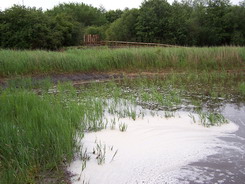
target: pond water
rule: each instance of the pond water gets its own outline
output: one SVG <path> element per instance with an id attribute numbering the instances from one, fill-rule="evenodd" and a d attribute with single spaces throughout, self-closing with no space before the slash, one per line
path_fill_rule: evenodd
<path id="1" fill-rule="evenodd" d="M 96 132 L 86 133 L 83 139 L 79 143 L 83 148 L 81 153 L 84 159 L 76 158 L 67 169 L 75 176 L 72 179 L 72 183 L 77 184 L 83 183 L 98 184 L 127 184 L 147 183 L 151 184 L 164 183 L 244 183 L 245 179 L 245 111 L 244 105 L 225 104 L 219 107 L 221 112 L 230 122 L 221 126 L 204 127 L 198 123 L 198 118 L 197 114 L 191 114 L 197 119 L 197 123 L 193 122 L 189 112 L 181 111 L 175 112 L 173 117 L 166 118 L 166 112 L 162 111 L 153 111 L 137 106 L 137 115 L 143 112 L 144 116 L 136 116 L 135 121 L 131 118 L 120 118 L 120 120 L 108 114 L 107 117 L 111 122 L 118 120 L 113 128 L 109 128 Z"/>
<path id="2" fill-rule="evenodd" d="M 217 153 L 209 156 L 206 158 L 193 163 L 181 169 L 181 175 L 176 176 L 181 183 L 188 183 L 192 184 L 197 183 L 215 183 L 230 184 L 232 183 L 237 184 L 241 184 L 245 183 L 245 108 L 244 104 L 224 104 L 220 109 L 222 114 L 228 119 L 235 123 L 239 128 L 236 132 L 233 133 L 229 136 L 219 137 L 220 140 L 224 141 L 225 145 L 221 147 L 216 147 Z"/>

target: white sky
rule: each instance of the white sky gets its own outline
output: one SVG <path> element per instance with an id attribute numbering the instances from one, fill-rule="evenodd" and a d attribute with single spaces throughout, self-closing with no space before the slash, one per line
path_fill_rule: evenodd
<path id="1" fill-rule="evenodd" d="M 60 4 L 58 3 L 62 3 L 66 2 L 67 3 L 72 2 L 76 2 L 80 3 L 83 2 L 83 3 L 92 5 L 95 7 L 99 7 L 102 5 L 106 10 L 125 9 L 126 7 L 131 8 L 138 8 L 141 4 L 144 1 L 142 0 L 0 0 L 0 10 L 5 10 L 3 9 L 9 8 L 14 4 L 22 5 L 23 1 L 24 3 L 24 5 L 34 7 L 40 8 L 40 7 L 44 10 L 53 8 L 54 6 Z M 232 0 L 230 1 L 234 4 L 238 4 L 241 0 Z M 172 0 L 168 0 L 170 3 L 174 1 Z"/>

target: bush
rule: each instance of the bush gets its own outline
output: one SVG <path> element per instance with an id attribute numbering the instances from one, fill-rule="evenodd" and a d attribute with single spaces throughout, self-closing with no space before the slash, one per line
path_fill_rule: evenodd
<path id="1" fill-rule="evenodd" d="M 64 46 L 76 45 L 80 44 L 82 36 L 82 32 L 81 30 L 82 26 L 71 17 L 64 14 L 60 14 L 53 16 L 43 12 L 41 9 L 31 8 L 27 8 L 23 6 L 18 6 L 16 5 L 11 8 L 6 10 L 0 14 L 1 47 L 5 48 L 24 49 L 45 49 L 54 50 Z"/>

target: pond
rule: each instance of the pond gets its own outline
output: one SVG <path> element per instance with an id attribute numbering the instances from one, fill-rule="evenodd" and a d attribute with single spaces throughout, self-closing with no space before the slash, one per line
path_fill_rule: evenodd
<path id="1" fill-rule="evenodd" d="M 151 184 L 162 183 L 242 183 L 245 179 L 245 108 L 244 104 L 214 102 L 212 107 L 215 107 L 222 115 L 217 117 L 225 117 L 228 121 L 221 118 L 217 120 L 223 123 L 212 125 L 207 123 L 212 120 L 212 113 L 205 116 L 201 113 L 190 110 L 190 106 L 182 106 L 182 108 L 176 111 L 153 110 L 144 106 L 134 105 L 127 101 L 123 100 L 107 100 L 103 118 L 106 129 L 96 132 L 87 132 L 82 140 L 78 139 L 78 142 L 81 146 L 81 151 L 77 154 L 76 158 L 67 169 L 74 175 L 72 179 L 72 183 L 77 184 L 81 183 L 100 184 L 117 183 L 115 184 L 134 183 L 147 183 Z M 210 100 L 209 105 L 205 104 L 206 112 L 210 112 Z M 113 114 L 109 109 L 114 109 Z M 123 114 L 129 114 L 129 116 L 123 116 Z"/>

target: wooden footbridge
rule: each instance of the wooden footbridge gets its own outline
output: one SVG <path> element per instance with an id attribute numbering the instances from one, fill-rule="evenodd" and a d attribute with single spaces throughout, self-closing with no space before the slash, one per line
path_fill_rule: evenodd
<path id="1" fill-rule="evenodd" d="M 100 40 L 100 39 L 99 35 L 84 35 L 84 39 L 83 44 L 85 46 L 106 46 L 115 48 L 126 47 L 179 47 L 181 46 L 165 44 L 155 43 L 136 42 L 116 41 L 106 41 Z"/>

